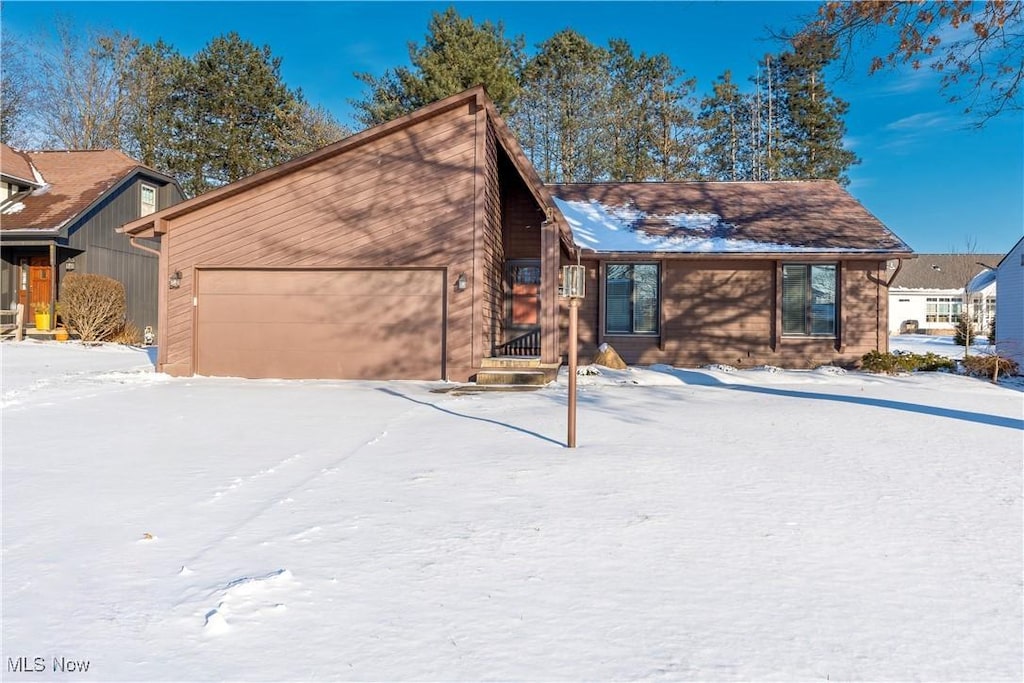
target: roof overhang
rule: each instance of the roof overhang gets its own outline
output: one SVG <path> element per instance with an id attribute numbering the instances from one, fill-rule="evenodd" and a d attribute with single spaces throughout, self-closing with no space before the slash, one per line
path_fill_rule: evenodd
<path id="1" fill-rule="evenodd" d="M 914 258 L 911 253 L 883 251 L 837 251 L 793 252 L 782 251 L 768 252 L 660 252 L 616 251 L 600 251 L 578 246 L 581 257 L 601 260 L 737 260 L 798 261 L 830 262 L 839 261 L 875 261 L 902 258 Z"/>

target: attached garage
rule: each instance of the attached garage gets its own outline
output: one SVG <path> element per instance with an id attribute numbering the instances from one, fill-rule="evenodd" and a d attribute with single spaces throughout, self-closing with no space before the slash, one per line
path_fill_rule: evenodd
<path id="1" fill-rule="evenodd" d="M 443 268 L 314 269 L 308 268 L 201 268 L 196 270 L 196 374 L 253 378 L 396 379 L 438 380 L 445 377 L 445 272 Z"/>

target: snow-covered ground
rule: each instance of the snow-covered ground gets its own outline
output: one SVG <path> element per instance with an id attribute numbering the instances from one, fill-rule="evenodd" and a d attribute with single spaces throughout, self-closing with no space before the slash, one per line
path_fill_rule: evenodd
<path id="1" fill-rule="evenodd" d="M 892 335 L 889 339 L 891 351 L 903 351 L 924 354 L 929 352 L 955 359 L 962 359 L 964 355 L 964 347 L 954 344 L 954 336 L 944 336 L 920 334 L 908 334 L 906 335 Z M 995 349 L 990 346 L 986 337 L 978 337 L 971 342 L 972 354 L 992 353 Z"/>
<path id="2" fill-rule="evenodd" d="M 533 393 L 433 394 L 434 383 L 175 379 L 153 373 L 146 354 L 129 349 L 27 342 L 2 344 L 3 458 L 2 679 L 489 680 L 829 680 L 1022 680 L 1022 390 L 944 373 L 891 377 L 819 371 L 631 369 L 580 378 L 579 449 L 564 449 L 565 380 Z M 88 675 L 70 677 L 53 668 L 70 662 L 89 665 Z"/>

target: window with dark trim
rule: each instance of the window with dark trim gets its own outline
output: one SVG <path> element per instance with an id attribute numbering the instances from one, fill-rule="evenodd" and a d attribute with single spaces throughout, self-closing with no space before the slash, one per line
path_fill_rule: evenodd
<path id="1" fill-rule="evenodd" d="M 605 266 L 605 334 L 657 334 L 659 323 L 659 265 L 655 264 L 610 263 Z"/>
<path id="2" fill-rule="evenodd" d="M 782 311 L 783 335 L 836 336 L 836 312 L 837 268 L 835 264 L 812 265 L 808 264 L 784 264 L 783 268 L 782 289 Z"/>

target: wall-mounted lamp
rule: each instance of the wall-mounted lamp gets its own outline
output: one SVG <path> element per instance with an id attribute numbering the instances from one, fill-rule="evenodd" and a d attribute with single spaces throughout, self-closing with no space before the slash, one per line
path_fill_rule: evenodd
<path id="1" fill-rule="evenodd" d="M 70 258 L 65 261 L 65 268 L 66 272 L 71 272 L 75 270 L 76 266 L 74 258 Z"/>
<path id="2" fill-rule="evenodd" d="M 169 288 L 174 289 L 180 288 L 181 284 L 182 276 L 181 272 L 176 270 L 170 275 L 169 280 Z"/>
<path id="3" fill-rule="evenodd" d="M 456 288 L 458 291 L 462 291 L 466 290 L 467 286 L 467 278 L 464 272 L 460 273 L 456 281 Z"/>

